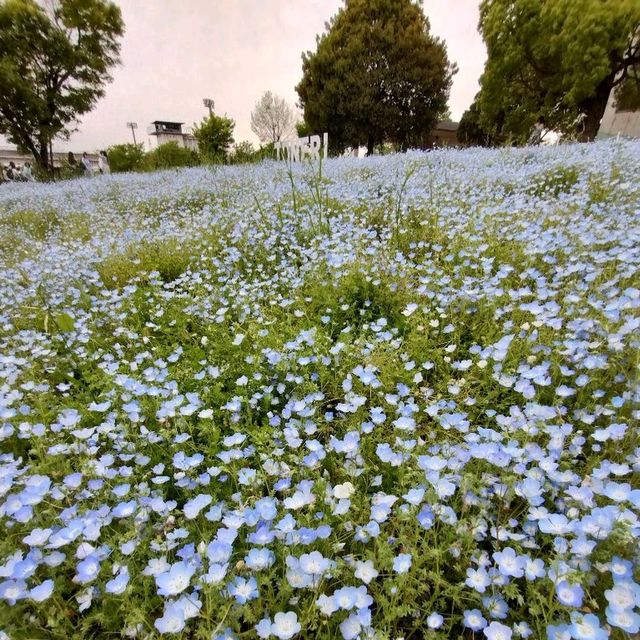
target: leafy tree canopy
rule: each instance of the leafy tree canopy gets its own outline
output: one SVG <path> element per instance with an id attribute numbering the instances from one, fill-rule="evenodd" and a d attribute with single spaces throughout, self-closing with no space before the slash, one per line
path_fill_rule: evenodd
<path id="1" fill-rule="evenodd" d="M 198 143 L 199 151 L 202 157 L 211 161 L 219 162 L 224 161 L 227 157 L 230 146 L 234 143 L 233 132 L 235 123 L 233 119 L 213 114 L 208 117 L 204 118 L 199 125 L 194 126 L 194 135 Z"/>
<path id="2" fill-rule="evenodd" d="M 56 0 L 42 5 L 33 0 L 0 0 L 0 132 L 21 149 L 32 153 L 40 169 L 50 169 L 49 144 L 55 136 L 67 137 L 73 130 L 79 116 L 91 110 L 104 92 L 104 84 L 112 79 L 109 71 L 119 60 L 120 45 L 118 39 L 125 31 L 120 10 L 115 4 L 106 0 Z"/>
<path id="3" fill-rule="evenodd" d="M 615 101 L 617 110 L 624 110 L 633 111 L 640 110 L 640 64 L 629 70 L 626 79 L 616 88 Z"/>
<path id="4" fill-rule="evenodd" d="M 624 81 L 631 68 L 640 62 L 640 2 L 635 0 L 485 0 L 481 1 L 479 29 L 487 45 L 488 59 L 482 78 L 479 104 L 485 126 L 525 139 L 533 123 L 542 114 L 548 124 L 570 133 L 575 131 L 577 115 L 585 114 L 580 128 L 582 139 L 594 139 L 611 90 Z"/>
<path id="5" fill-rule="evenodd" d="M 462 143 L 474 146 L 493 146 L 499 142 L 493 134 L 482 126 L 480 119 L 480 110 L 477 101 L 478 95 L 469 108 L 463 114 L 460 120 L 457 131 L 457 138 Z"/>
<path id="6" fill-rule="evenodd" d="M 402 148 L 420 143 L 423 136 L 430 131 L 438 116 L 445 110 L 455 66 L 448 61 L 445 44 L 429 33 L 429 23 L 419 4 L 410 0 L 346 0 L 345 5 L 329 22 L 326 32 L 317 38 L 317 51 L 303 53 L 303 78 L 296 88 L 304 111 L 304 121 L 316 132 L 328 132 L 331 151 L 341 151 L 348 146 L 366 145 L 371 154 L 376 145 L 388 140 Z"/>

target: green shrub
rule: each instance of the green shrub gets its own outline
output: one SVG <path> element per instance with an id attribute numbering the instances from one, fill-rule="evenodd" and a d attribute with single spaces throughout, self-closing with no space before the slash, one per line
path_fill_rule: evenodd
<path id="1" fill-rule="evenodd" d="M 198 144 L 198 148 L 201 156 L 209 162 L 220 163 L 226 161 L 228 155 L 229 147 L 234 143 L 233 134 L 235 123 L 232 119 L 225 117 L 212 114 L 207 118 L 203 119 L 200 125 L 195 126 L 193 132 Z"/>
<path id="2" fill-rule="evenodd" d="M 230 162 L 233 164 L 239 164 L 250 163 L 256 161 L 256 155 L 257 153 L 254 149 L 252 144 L 247 141 L 243 141 L 235 146 L 230 158 Z"/>
<path id="3" fill-rule="evenodd" d="M 142 144 L 134 144 L 129 143 L 123 144 L 113 145 L 106 150 L 110 168 L 112 172 L 129 172 L 141 170 L 145 159 L 145 153 Z"/>
<path id="4" fill-rule="evenodd" d="M 143 164 L 143 168 L 147 170 L 156 170 L 194 166 L 198 164 L 198 154 L 192 150 L 179 146 L 174 140 L 160 145 L 146 155 Z"/>

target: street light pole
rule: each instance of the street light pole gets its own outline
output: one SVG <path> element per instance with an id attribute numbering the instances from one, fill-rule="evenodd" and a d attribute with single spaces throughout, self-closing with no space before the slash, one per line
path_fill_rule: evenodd
<path id="1" fill-rule="evenodd" d="M 137 127 L 137 123 L 135 122 L 127 122 L 127 127 L 131 128 L 133 137 L 134 145 L 137 145 L 135 134 L 135 130 Z"/>
<path id="2" fill-rule="evenodd" d="M 208 108 L 210 117 L 213 115 L 213 109 L 215 105 L 213 99 L 208 98 L 204 98 L 203 101 L 204 106 Z"/>

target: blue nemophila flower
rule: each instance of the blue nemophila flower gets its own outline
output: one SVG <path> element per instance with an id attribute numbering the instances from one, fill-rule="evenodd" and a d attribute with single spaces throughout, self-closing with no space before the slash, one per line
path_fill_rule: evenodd
<path id="1" fill-rule="evenodd" d="M 196 518 L 201 511 L 211 504 L 212 500 L 212 496 L 207 494 L 199 494 L 199 495 L 185 503 L 183 510 L 186 518 L 190 520 Z"/>
<path id="2" fill-rule="evenodd" d="M 543 533 L 558 535 L 563 535 L 572 532 L 574 527 L 573 522 L 572 524 L 564 514 L 551 514 L 547 517 L 539 520 L 538 525 L 540 529 Z"/>
<path id="3" fill-rule="evenodd" d="M 176 595 L 181 593 L 188 587 L 195 572 L 195 566 L 183 562 L 179 562 L 172 565 L 168 571 L 156 575 L 155 578 L 158 590 L 158 594 L 166 597 Z"/>
<path id="4" fill-rule="evenodd" d="M 583 588 L 578 584 L 572 584 L 565 580 L 562 580 L 556 584 L 556 596 L 561 603 L 566 606 L 577 607 L 581 607 L 584 594 Z"/>
<path id="5" fill-rule="evenodd" d="M 444 619 L 442 615 L 436 612 L 429 614 L 427 621 L 427 626 L 431 629 L 437 629 L 441 627 L 444 621 Z"/>
<path id="6" fill-rule="evenodd" d="M 402 553 L 394 558 L 393 565 L 393 570 L 397 573 L 402 574 L 408 572 L 411 566 L 412 562 L 412 554 L 406 553 Z"/>
<path id="7" fill-rule="evenodd" d="M 125 518 L 130 516 L 134 514 L 136 510 L 137 506 L 136 500 L 131 500 L 131 501 L 120 503 L 112 509 L 112 515 L 117 518 Z"/>
<path id="8" fill-rule="evenodd" d="M 619 581 L 623 582 L 627 579 L 631 579 L 633 574 L 633 564 L 629 561 L 619 557 L 620 556 L 614 556 L 610 563 L 610 571 L 615 582 Z"/>
<path id="9" fill-rule="evenodd" d="M 254 548 L 249 550 L 244 559 L 246 565 L 253 570 L 263 570 L 272 566 L 275 561 L 275 555 L 270 549 L 260 549 Z"/>
<path id="10" fill-rule="evenodd" d="M 468 568 L 466 573 L 467 577 L 464 584 L 474 589 L 480 593 L 484 593 L 491 583 L 491 578 L 484 567 L 479 567 L 476 569 Z"/>
<path id="11" fill-rule="evenodd" d="M 0 599 L 5 600 L 8 604 L 13 606 L 17 601 L 27 597 L 28 593 L 26 582 L 22 580 L 6 580 L 0 583 Z"/>
<path id="12" fill-rule="evenodd" d="M 572 612 L 571 617 L 572 623 L 570 628 L 571 636 L 576 640 L 606 640 L 609 636 L 608 632 L 601 627 L 599 618 L 593 614 L 585 614 L 578 612 Z"/>
<path id="13" fill-rule="evenodd" d="M 302 554 L 299 558 L 299 566 L 301 570 L 310 575 L 321 575 L 330 569 L 332 565 L 331 561 L 326 558 L 320 553 L 317 551 L 313 551 L 307 554 Z"/>
<path id="14" fill-rule="evenodd" d="M 526 555 L 525 571 L 525 575 L 527 580 L 532 581 L 538 578 L 544 577 L 546 573 L 544 566 L 544 561 L 541 559 L 535 559 L 533 560 Z"/>
<path id="15" fill-rule="evenodd" d="M 97 555 L 91 554 L 84 558 L 76 567 L 76 574 L 73 580 L 83 585 L 96 579 L 100 571 L 100 560 Z"/>
<path id="16" fill-rule="evenodd" d="M 330 616 L 334 613 L 340 609 L 340 607 L 336 601 L 334 596 L 328 596 L 324 594 L 321 594 L 316 601 L 316 604 L 323 615 Z"/>
<path id="17" fill-rule="evenodd" d="M 636 607 L 640 607 L 640 586 L 631 580 L 627 579 L 622 579 L 615 582 L 611 588 L 605 591 L 605 597 L 611 610 L 631 610 Z"/>
<path id="18" fill-rule="evenodd" d="M 562 624 L 558 625 L 548 625 L 546 629 L 547 633 L 547 640 L 571 640 L 571 626 L 566 624 Z"/>
<path id="19" fill-rule="evenodd" d="M 296 613 L 292 612 L 279 612 L 275 614 L 271 628 L 271 634 L 275 636 L 280 640 L 288 640 L 300 632 L 301 626 L 298 621 Z"/>
<path id="20" fill-rule="evenodd" d="M 272 622 L 270 618 L 264 618 L 258 622 L 255 627 L 256 633 L 259 638 L 264 639 L 271 637 L 271 632 Z"/>
<path id="21" fill-rule="evenodd" d="M 330 439 L 330 444 L 333 450 L 339 453 L 344 453 L 348 458 L 353 456 L 358 452 L 360 441 L 360 433 L 356 431 L 350 431 L 344 437 L 342 441 L 332 436 Z"/>
<path id="22" fill-rule="evenodd" d="M 154 625 L 157 630 L 162 634 L 169 633 L 178 633 L 184 629 L 186 623 L 183 608 L 174 602 L 166 602 L 163 616 L 155 620 Z"/>
<path id="23" fill-rule="evenodd" d="M 54 583 L 52 579 L 47 579 L 40 584 L 30 589 L 28 596 L 30 599 L 36 602 L 42 602 L 48 599 L 52 595 L 54 588 Z"/>
<path id="24" fill-rule="evenodd" d="M 358 590 L 354 587 L 345 586 L 335 591 L 333 595 L 333 601 L 337 607 L 348 611 L 355 608 L 358 597 Z"/>
<path id="25" fill-rule="evenodd" d="M 495 621 L 492 621 L 488 626 L 483 629 L 483 633 L 488 640 L 511 640 L 512 636 L 512 632 L 511 628 L 505 625 Z"/>
<path id="26" fill-rule="evenodd" d="M 208 568 L 207 573 L 203 574 L 200 578 L 201 581 L 206 584 L 216 585 L 222 583 L 226 577 L 228 569 L 228 563 L 221 564 L 219 563 L 211 563 Z"/>
<path id="27" fill-rule="evenodd" d="M 306 572 L 301 568 L 299 559 L 293 556 L 287 556 L 286 561 L 287 570 L 286 571 L 286 578 L 290 586 L 294 588 L 302 589 L 314 586 L 319 583 L 320 577 Z"/>
<path id="28" fill-rule="evenodd" d="M 254 577 L 247 579 L 240 577 L 236 577 L 232 582 L 227 585 L 227 591 L 240 605 L 244 604 L 248 601 L 256 598 L 259 596 L 258 585 Z"/>
<path id="29" fill-rule="evenodd" d="M 614 609 L 609 606 L 605 610 L 607 622 L 612 626 L 620 629 L 628 634 L 637 634 L 640 630 L 640 615 L 629 609 Z"/>
<path id="30" fill-rule="evenodd" d="M 516 577 L 522 577 L 524 574 L 527 558 L 522 556 L 518 556 L 512 547 L 506 547 L 500 552 L 496 552 L 492 555 L 494 560 L 498 565 L 498 569 L 502 575 Z"/>
<path id="31" fill-rule="evenodd" d="M 470 629 L 475 632 L 479 631 L 486 627 L 487 621 L 482 614 L 479 609 L 474 609 L 470 610 L 465 610 L 463 617 L 463 623 L 465 627 Z"/>
<path id="32" fill-rule="evenodd" d="M 105 588 L 106 592 L 118 595 L 124 592 L 129 582 L 129 572 L 128 567 L 124 566 L 118 571 L 116 576 L 111 580 L 106 583 Z"/>
<path id="33" fill-rule="evenodd" d="M 362 625 L 356 614 L 350 614 L 346 619 L 341 622 L 339 626 L 343 639 L 344 640 L 353 640 L 358 637 L 362 629 Z"/>
<path id="34" fill-rule="evenodd" d="M 483 606 L 487 611 L 490 617 L 498 619 L 506 619 L 509 609 L 508 605 L 502 597 L 498 595 L 494 595 L 492 596 L 485 596 L 482 600 Z"/>

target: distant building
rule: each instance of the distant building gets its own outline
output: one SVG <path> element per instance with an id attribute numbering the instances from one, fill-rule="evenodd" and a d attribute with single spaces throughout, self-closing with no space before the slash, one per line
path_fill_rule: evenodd
<path id="1" fill-rule="evenodd" d="M 633 111 L 620 108 L 616 105 L 615 94 L 615 90 L 612 90 L 602 119 L 598 135 L 599 139 L 619 135 L 636 138 L 640 138 L 640 110 Z"/>
<path id="2" fill-rule="evenodd" d="M 423 148 L 461 147 L 464 146 L 458 141 L 457 136 L 458 123 L 448 120 L 444 120 L 437 123 L 423 141 Z"/>
<path id="3" fill-rule="evenodd" d="M 169 142 L 176 142 L 179 146 L 195 150 L 197 150 L 197 142 L 191 131 L 187 130 L 183 131 L 183 123 L 178 122 L 160 121 L 153 121 L 146 132 L 151 136 L 155 136 L 156 143 L 155 146 Z"/>

